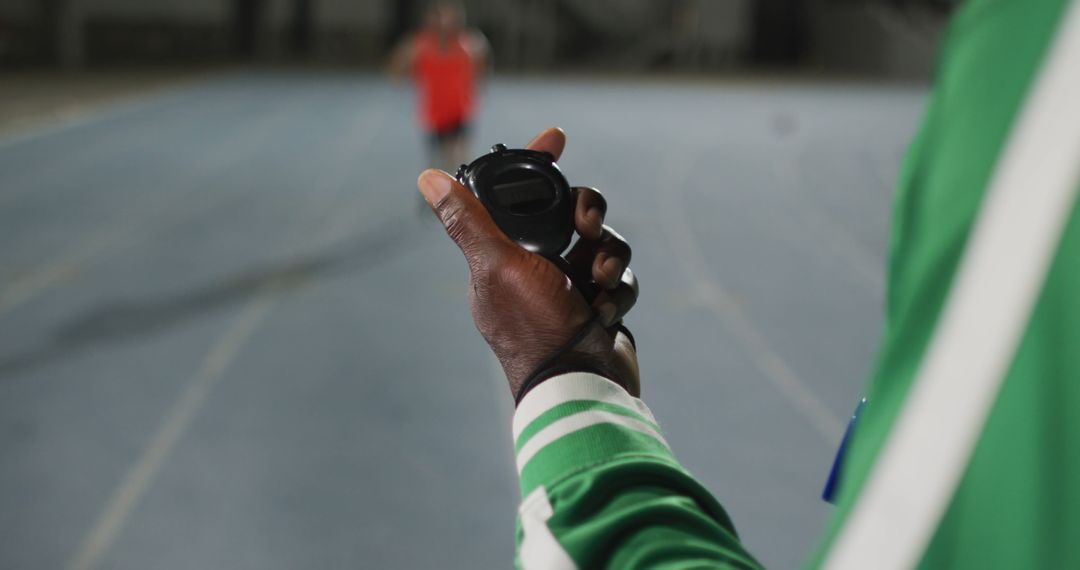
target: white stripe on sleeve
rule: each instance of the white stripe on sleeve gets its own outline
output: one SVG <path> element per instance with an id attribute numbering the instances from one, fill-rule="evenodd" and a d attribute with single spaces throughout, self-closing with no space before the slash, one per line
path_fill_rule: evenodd
<path id="1" fill-rule="evenodd" d="M 517 455 L 516 461 L 519 474 L 523 471 L 529 460 L 545 447 L 563 437 L 577 431 L 599 424 L 612 424 L 651 436 L 665 446 L 669 447 L 663 437 L 650 425 L 642 421 L 618 414 L 601 410 L 589 410 L 580 412 L 558 420 L 545 427 L 535 434 L 520 450 Z"/>
<path id="2" fill-rule="evenodd" d="M 530 391 L 518 406 L 513 419 L 513 438 L 515 442 L 526 427 L 545 412 L 558 405 L 569 401 L 584 400 L 599 401 L 627 408 L 656 424 L 655 419 L 645 404 L 640 400 L 629 395 L 624 388 L 608 379 L 591 373 L 570 373 L 548 379 Z"/>

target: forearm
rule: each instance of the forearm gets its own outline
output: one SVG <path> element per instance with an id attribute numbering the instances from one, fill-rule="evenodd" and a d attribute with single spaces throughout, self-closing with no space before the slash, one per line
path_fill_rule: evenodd
<path id="1" fill-rule="evenodd" d="M 514 417 L 514 438 L 523 498 L 518 535 L 519 561 L 521 567 L 606 567 L 630 568 L 696 562 L 731 568 L 756 568 L 760 566 L 740 543 L 730 519 L 712 496 L 676 461 L 646 405 L 613 382 L 592 374 L 574 373 L 547 380 L 523 398 Z"/>
<path id="2" fill-rule="evenodd" d="M 572 271 L 587 275 L 602 290 L 590 304 L 568 281 L 567 273 L 554 263 L 521 247 L 499 228 L 476 195 L 444 171 L 427 170 L 418 179 L 419 188 L 452 239 L 461 249 L 470 267 L 470 302 L 475 324 L 502 365 L 512 394 L 520 398 L 514 422 L 514 439 L 524 501 L 520 513 L 518 565 L 528 568 L 619 567 L 711 567 L 758 568 L 757 562 L 744 550 L 724 509 L 675 460 L 647 407 L 626 390 L 636 393 L 639 381 L 633 340 L 614 326 L 637 300 L 637 284 L 627 278 L 631 256 L 630 244 L 604 223 L 608 204 L 596 189 L 576 186 L 572 195 L 574 227 L 580 238 L 564 258 Z M 546 129 L 525 147 L 559 159 L 566 141 L 560 129 Z M 547 366 L 568 363 L 567 355 L 586 360 L 587 368 L 618 379 L 626 388 L 601 376 L 578 372 L 547 378 Z"/>

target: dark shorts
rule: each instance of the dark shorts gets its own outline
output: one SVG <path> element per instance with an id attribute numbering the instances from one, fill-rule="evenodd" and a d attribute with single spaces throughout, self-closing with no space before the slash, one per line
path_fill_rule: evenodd
<path id="1" fill-rule="evenodd" d="M 462 138 L 466 136 L 469 129 L 469 125 L 467 121 L 463 120 L 451 124 L 448 126 L 429 132 L 429 136 L 430 144 L 435 148 L 439 148 L 445 143 L 449 141 Z"/>

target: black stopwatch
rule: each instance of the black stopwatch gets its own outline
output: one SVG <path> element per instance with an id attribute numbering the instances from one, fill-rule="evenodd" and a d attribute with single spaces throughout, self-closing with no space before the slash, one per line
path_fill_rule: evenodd
<path id="1" fill-rule="evenodd" d="M 509 149 L 504 145 L 498 144 L 492 147 L 491 152 L 476 159 L 470 164 L 461 166 L 457 173 L 457 180 L 472 191 L 489 212 L 498 227 L 508 236 L 529 251 L 540 254 L 550 259 L 558 256 L 568 247 L 574 232 L 574 204 L 570 186 L 550 153 L 525 149 Z"/>
<path id="2" fill-rule="evenodd" d="M 456 179 L 472 192 L 486 208 L 499 228 L 526 250 L 543 255 L 564 271 L 590 304 L 601 290 L 587 271 L 577 271 L 559 255 L 569 246 L 574 234 L 574 200 L 571 187 L 550 153 L 525 149 L 510 149 L 502 144 L 495 144 L 490 152 L 459 168 Z M 623 282 L 631 286 L 636 296 L 637 284 L 629 268 L 623 275 Z"/>

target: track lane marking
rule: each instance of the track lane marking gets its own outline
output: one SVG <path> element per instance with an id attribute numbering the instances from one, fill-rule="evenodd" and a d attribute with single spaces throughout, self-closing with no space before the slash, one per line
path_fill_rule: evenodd
<path id="1" fill-rule="evenodd" d="M 685 153 L 672 152 L 664 156 L 657 188 L 666 188 L 667 192 L 656 192 L 657 207 L 661 217 L 660 225 L 677 262 L 690 283 L 696 287 L 695 292 L 708 309 L 716 315 L 736 337 L 754 364 L 780 393 L 829 444 L 838 442 L 844 430 L 843 421 L 830 411 L 821 400 L 772 346 L 740 304 L 712 273 L 698 243 L 689 230 L 690 224 L 686 215 L 682 189 L 693 166 L 697 161 L 697 156 L 691 158 Z"/>
<path id="2" fill-rule="evenodd" d="M 267 283 L 226 326 L 226 330 L 214 343 L 202 361 L 198 370 L 156 431 L 154 437 L 122 479 L 66 566 L 67 570 L 92 570 L 98 566 L 122 532 L 129 518 L 198 413 L 209 395 L 264 320 L 283 300 L 278 291 L 291 287 L 288 278 Z M 320 243 L 337 241 L 356 222 L 363 208 L 359 207 L 344 208 L 346 215 L 334 217 L 334 213 L 342 210 L 335 199 L 329 199 L 319 211 L 335 219 L 321 226 L 323 230 L 314 241 Z M 375 142 L 385 123 L 385 114 L 375 107 L 362 115 L 353 127 L 364 135 L 348 149 L 350 155 L 361 155 Z M 330 185 L 337 183 L 348 196 L 347 181 L 354 163 L 340 158 L 334 163 L 340 167 L 328 177 L 324 168 L 318 178 Z"/>
<path id="3" fill-rule="evenodd" d="M 225 331 L 216 341 L 201 363 L 199 369 L 155 433 L 151 441 L 137 461 L 130 469 L 107 502 L 104 510 L 95 522 L 67 566 L 68 570 L 90 570 L 95 568 L 119 535 L 127 520 L 200 409 L 210 393 L 276 303 L 275 299 L 264 291 L 246 306 L 229 324 Z"/>

